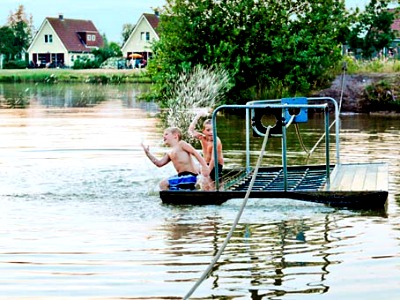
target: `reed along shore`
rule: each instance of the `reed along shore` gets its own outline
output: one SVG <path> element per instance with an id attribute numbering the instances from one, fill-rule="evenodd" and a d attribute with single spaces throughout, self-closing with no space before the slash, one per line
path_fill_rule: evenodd
<path id="1" fill-rule="evenodd" d="M 121 69 L 123 70 L 115 69 L 85 69 L 81 70 L 67 69 L 2 69 L 0 72 L 0 82 L 5 83 L 25 83 L 29 82 L 34 83 L 81 83 L 104 84 L 136 83 L 151 83 L 151 79 L 147 74 L 146 69 Z"/>

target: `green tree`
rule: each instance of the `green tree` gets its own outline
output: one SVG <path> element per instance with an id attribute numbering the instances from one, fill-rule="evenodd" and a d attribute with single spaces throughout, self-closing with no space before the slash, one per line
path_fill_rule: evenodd
<path id="1" fill-rule="evenodd" d="M 92 54 L 96 57 L 93 59 L 81 59 L 80 61 L 76 61 L 74 64 L 74 69 L 80 69 L 99 68 L 101 64 L 109 58 L 114 57 L 121 57 L 122 53 L 120 47 L 117 43 L 113 42 L 108 42 L 108 41 L 105 35 L 103 35 L 104 46 L 101 48 L 92 50 Z"/>
<path id="2" fill-rule="evenodd" d="M 2 26 L 4 27 L 0 27 L 0 58 L 1 60 L 1 55 L 5 55 L 6 60 L 9 60 L 13 55 L 16 51 L 14 45 L 11 41 L 15 40 L 14 39 L 14 33 L 13 31 L 10 27 L 6 26 Z"/>
<path id="3" fill-rule="evenodd" d="M 25 14 L 25 9 L 23 5 L 19 5 L 15 12 L 10 12 L 8 19 L 7 25 L 11 28 L 14 34 L 14 38 L 9 42 L 13 44 L 14 51 L 11 56 L 15 59 L 22 59 L 23 52 L 26 51 L 30 44 L 32 39 L 33 29 L 33 23 L 32 16 L 28 17 L 26 13 Z"/>
<path id="4" fill-rule="evenodd" d="M 114 42 L 110 42 L 112 43 L 106 43 L 103 48 L 96 49 L 92 51 L 99 63 L 100 64 L 106 60 L 111 57 L 121 57 L 122 53 L 118 44 Z"/>
<path id="5" fill-rule="evenodd" d="M 340 48 L 340 40 L 343 30 L 348 24 L 343 0 L 314 0 L 308 1 L 286 0 L 203 0 L 167 0 L 160 18 L 160 40 L 152 46 L 156 57 L 150 61 L 149 71 L 158 85 L 158 95 L 162 98 L 168 97 L 175 81 L 181 72 L 190 70 L 197 65 L 208 67 L 219 67 L 228 71 L 235 87 L 229 91 L 228 102 L 242 102 L 252 99 L 271 95 L 276 97 L 306 93 L 328 75 L 334 65 L 341 59 Z"/>
<path id="6" fill-rule="evenodd" d="M 127 23 L 125 24 L 123 24 L 122 35 L 122 44 L 126 44 L 124 43 L 126 42 L 133 31 L 136 25 Z"/>
<path id="7" fill-rule="evenodd" d="M 361 52 L 362 57 L 367 58 L 371 58 L 385 48 L 389 46 L 395 37 L 393 30 L 391 29 L 395 16 L 393 11 L 388 10 L 388 5 L 394 1 L 382 0 L 371 0 L 364 10 L 357 15 L 354 25 L 351 28 L 348 37 L 348 43 L 351 49 L 357 52 Z"/>

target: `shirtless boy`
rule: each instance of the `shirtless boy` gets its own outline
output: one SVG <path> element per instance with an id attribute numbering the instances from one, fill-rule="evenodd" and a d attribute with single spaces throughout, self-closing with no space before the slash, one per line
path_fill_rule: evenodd
<path id="1" fill-rule="evenodd" d="M 162 180 L 160 183 L 160 189 L 162 190 L 195 189 L 198 172 L 198 168 L 194 162 L 192 156 L 193 156 L 197 159 L 201 166 L 201 172 L 204 177 L 209 176 L 209 168 L 207 164 L 200 154 L 189 144 L 181 139 L 181 130 L 175 127 L 170 127 L 165 130 L 163 136 L 164 143 L 171 148 L 170 152 L 165 154 L 160 160 L 150 153 L 149 147 L 142 144 L 142 146 L 147 156 L 157 167 L 161 167 L 171 162 L 172 162 L 178 174 L 167 179 Z"/>
<path id="2" fill-rule="evenodd" d="M 199 112 L 195 117 L 190 125 L 188 130 L 189 134 L 200 141 L 204 158 L 210 169 L 210 178 L 215 182 L 215 167 L 213 145 L 213 136 L 212 123 L 210 119 L 205 120 L 203 124 L 202 132 L 195 131 L 195 127 L 200 117 L 207 114 L 203 112 Z M 222 151 L 222 144 L 219 138 L 217 136 L 217 146 L 218 168 L 218 177 L 221 178 L 222 170 L 224 162 Z"/>

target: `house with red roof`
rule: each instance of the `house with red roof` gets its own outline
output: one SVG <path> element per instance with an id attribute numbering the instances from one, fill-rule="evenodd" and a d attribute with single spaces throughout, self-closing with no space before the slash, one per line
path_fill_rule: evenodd
<path id="1" fill-rule="evenodd" d="M 397 49 L 400 45 L 400 17 L 398 13 L 397 14 L 395 10 L 391 10 L 394 12 L 392 13 L 396 13 L 395 18 L 391 27 L 394 32 L 394 34 L 396 37 L 393 42 L 394 47 L 397 47 Z"/>
<path id="2" fill-rule="evenodd" d="M 128 60 L 133 57 L 142 57 L 142 59 L 147 60 L 152 57 L 151 42 L 159 40 L 159 35 L 157 31 L 157 28 L 159 24 L 159 17 L 158 13 L 155 14 L 146 13 L 142 14 L 132 32 L 122 47 L 121 50 L 123 54 Z"/>
<path id="3" fill-rule="evenodd" d="M 94 54 L 91 54 L 92 50 L 103 47 L 104 42 L 102 37 L 95 26 L 92 21 L 88 20 L 70 19 L 66 19 L 61 13 L 58 18 L 47 17 L 43 22 L 28 49 L 29 61 L 31 66 L 38 67 L 53 66 L 61 66 L 72 67 L 74 63 L 77 59 L 90 58 L 94 58 Z"/>
<path id="4" fill-rule="evenodd" d="M 395 19 L 392 25 L 391 26 L 392 30 L 396 32 L 396 36 L 400 36 L 400 19 Z"/>
<path id="5" fill-rule="evenodd" d="M 399 58 L 400 42 L 400 14 L 394 9 L 389 9 L 389 11 L 395 14 L 395 17 L 393 22 L 391 26 L 391 28 L 395 35 L 395 38 L 391 44 L 388 50 L 389 50 L 389 54 L 391 54 Z"/>

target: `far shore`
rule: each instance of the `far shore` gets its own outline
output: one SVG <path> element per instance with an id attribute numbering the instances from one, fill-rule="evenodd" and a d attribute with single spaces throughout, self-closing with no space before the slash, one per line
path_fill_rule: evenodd
<path id="1" fill-rule="evenodd" d="M 151 83 L 151 79 L 147 75 L 146 69 L 83 69 L 79 70 L 69 69 L 0 69 L 0 82 L 7 83 L 29 82 L 42 83 L 56 83 L 60 82 L 71 83 L 116 83 L 114 84 L 123 83 Z"/>
<path id="2" fill-rule="evenodd" d="M 380 103 L 382 107 L 382 112 L 378 112 L 374 109 L 374 113 L 383 114 L 387 116 L 398 115 L 400 108 L 399 102 L 400 88 L 400 72 L 361 72 L 354 74 L 346 74 L 345 80 L 342 80 L 342 75 L 338 75 L 329 87 L 312 93 L 313 96 L 318 96 L 331 97 L 335 99 L 343 98 L 342 112 L 364 113 L 367 112 L 371 113 L 368 108 L 371 102 Z M 73 84 L 119 84 L 142 83 L 150 84 L 154 82 L 148 75 L 147 69 L 83 69 L 79 70 L 69 69 L 52 69 L 0 69 L 0 83 L 27 83 L 56 84 L 60 83 Z M 387 94 L 392 95 L 393 103 L 387 103 Z"/>

